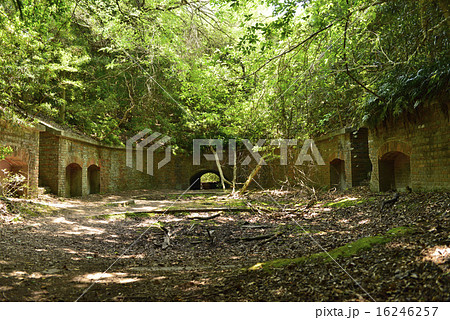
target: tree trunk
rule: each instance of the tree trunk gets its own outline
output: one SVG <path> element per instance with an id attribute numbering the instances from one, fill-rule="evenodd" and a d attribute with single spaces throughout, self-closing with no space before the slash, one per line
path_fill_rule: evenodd
<path id="1" fill-rule="evenodd" d="M 251 173 L 246 181 L 244 185 L 239 192 L 241 194 L 243 194 L 247 189 L 253 179 L 259 171 L 261 169 L 263 161 L 264 161 L 264 157 L 265 156 L 261 157 L 258 164 Z"/>
<path id="2" fill-rule="evenodd" d="M 210 146 L 210 148 L 213 154 L 215 159 L 216 165 L 218 169 L 221 181 L 222 189 L 225 190 L 225 177 L 224 177 L 220 162 L 218 157 L 217 154 L 212 146 Z"/>

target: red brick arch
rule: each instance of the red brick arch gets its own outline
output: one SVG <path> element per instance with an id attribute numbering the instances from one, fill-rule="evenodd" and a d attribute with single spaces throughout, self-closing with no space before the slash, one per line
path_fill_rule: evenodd
<path id="1" fill-rule="evenodd" d="M 98 160 L 96 159 L 90 158 L 88 161 L 86 166 L 88 167 L 92 165 L 94 165 L 98 167 L 100 167 L 100 164 Z"/>
<path id="2" fill-rule="evenodd" d="M 411 155 L 412 149 L 410 145 L 404 142 L 400 141 L 391 141 L 384 143 L 378 150 L 377 155 L 378 159 L 381 159 L 386 153 L 391 152 L 400 152 L 408 156 L 409 158 Z"/>
<path id="3" fill-rule="evenodd" d="M 84 162 L 82 158 L 76 155 L 71 154 L 66 160 L 66 162 L 65 166 L 67 166 L 73 163 L 77 164 L 81 167 L 83 168 L 83 164 Z"/>
<path id="4" fill-rule="evenodd" d="M 338 159 L 344 161 L 345 161 L 345 156 L 344 151 L 336 151 L 338 152 L 334 152 L 329 156 L 327 158 L 327 163 L 329 163 L 336 159 Z"/>

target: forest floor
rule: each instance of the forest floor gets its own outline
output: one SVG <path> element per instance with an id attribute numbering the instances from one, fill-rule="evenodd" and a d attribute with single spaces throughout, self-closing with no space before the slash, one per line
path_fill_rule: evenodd
<path id="1" fill-rule="evenodd" d="M 188 193 L 179 198 L 176 192 L 137 191 L 110 195 L 94 195 L 71 200 L 45 196 L 32 202 L 24 200 L 0 200 L 0 301 L 335 301 L 450 301 L 450 193 L 401 193 L 397 203 L 380 210 L 384 200 L 392 198 L 392 194 L 371 193 L 365 189 L 358 189 L 348 193 L 325 193 L 312 200 L 299 193 L 275 191 L 249 193 L 244 198 L 232 197 L 222 193 Z"/>

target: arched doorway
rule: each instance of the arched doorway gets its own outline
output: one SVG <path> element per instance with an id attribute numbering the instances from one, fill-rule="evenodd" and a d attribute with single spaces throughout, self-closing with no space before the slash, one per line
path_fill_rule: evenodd
<path id="1" fill-rule="evenodd" d="M 193 175 L 190 179 L 191 190 L 200 190 L 213 189 L 217 189 L 221 187 L 221 180 L 219 174 L 219 172 L 212 170 L 202 170 Z"/>
<path id="2" fill-rule="evenodd" d="M 344 190 L 346 186 L 345 167 L 345 161 L 337 158 L 330 162 L 330 184 L 331 188 L 335 188 L 339 190 Z"/>
<path id="3" fill-rule="evenodd" d="M 398 151 L 393 151 L 384 154 L 379 160 L 379 181 L 380 191 L 399 190 L 404 190 L 408 186 L 410 186 L 410 157 L 403 153 Z"/>
<path id="4" fill-rule="evenodd" d="M 65 183 L 66 191 L 66 196 L 68 197 L 72 197 L 81 196 L 82 194 L 82 170 L 81 166 L 75 163 L 70 163 L 66 168 L 66 179 Z"/>
<path id="5" fill-rule="evenodd" d="M 100 193 L 100 169 L 101 168 L 96 165 L 92 165 L 88 167 L 88 186 L 89 188 L 88 193 L 91 194 L 96 194 Z"/>
<path id="6" fill-rule="evenodd" d="M 28 179 L 28 167 L 29 157 L 28 152 L 24 150 L 18 149 L 11 154 L 6 156 L 3 160 L 0 161 L 0 194 L 13 197 L 26 195 L 27 191 Z"/>

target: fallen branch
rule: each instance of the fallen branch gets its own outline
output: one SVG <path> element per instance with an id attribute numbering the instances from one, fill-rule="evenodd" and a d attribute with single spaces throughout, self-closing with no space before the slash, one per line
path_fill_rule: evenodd
<path id="1" fill-rule="evenodd" d="M 258 212 L 259 214 L 263 214 L 263 212 L 257 207 L 253 205 L 249 202 L 247 202 L 247 205 L 253 210 L 251 211 Z"/>
<path id="2" fill-rule="evenodd" d="M 196 208 L 164 209 L 160 209 L 145 211 L 130 211 L 133 213 L 168 213 L 166 214 L 174 213 L 178 213 L 189 212 L 193 213 L 198 212 L 226 212 L 224 211 L 233 212 L 241 212 L 239 211 L 249 212 L 252 210 L 251 209 L 247 207 L 222 207 L 210 208 L 204 207 L 206 208 Z"/>
<path id="3" fill-rule="evenodd" d="M 264 240 L 265 241 L 260 242 L 259 245 L 262 245 L 271 241 L 275 239 L 280 235 L 283 233 L 280 232 L 273 235 L 273 236 L 269 238 Z"/>
<path id="4" fill-rule="evenodd" d="M 277 237 L 282 234 L 282 232 L 278 232 L 274 234 L 268 234 L 256 236 L 250 237 L 245 237 L 239 239 L 245 241 L 249 241 L 260 240 L 269 239 L 273 237 Z"/>
<path id="5" fill-rule="evenodd" d="M 208 220 L 213 219 L 219 216 L 223 212 L 219 212 L 219 213 L 211 215 L 212 216 L 188 216 L 187 219 L 196 220 Z"/>
<path id="6" fill-rule="evenodd" d="M 268 225 L 242 225 L 241 228 L 255 229 L 262 228 L 272 228 L 272 226 Z"/>

